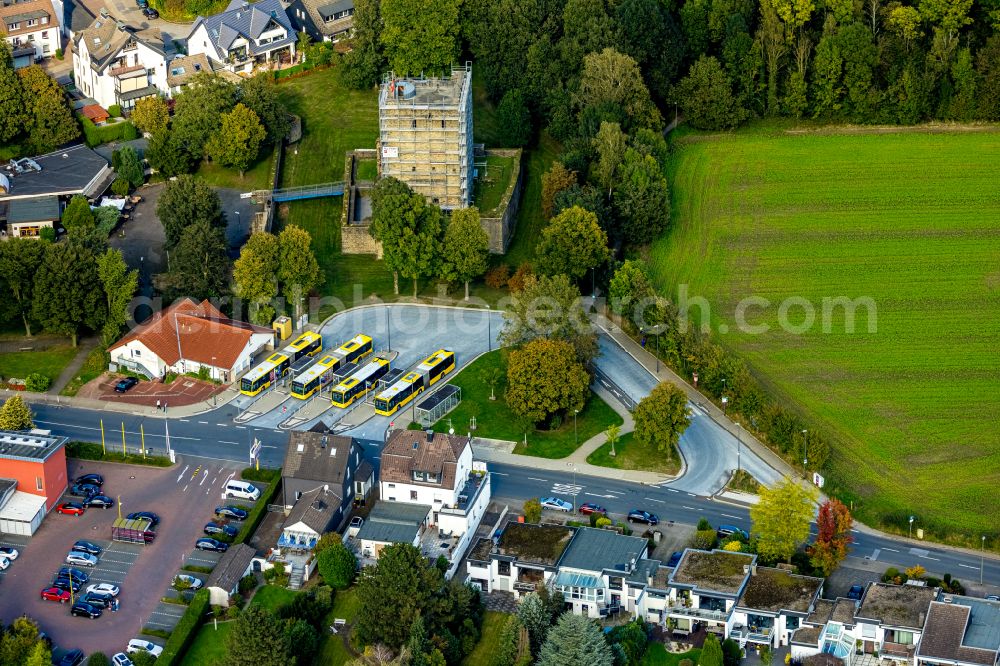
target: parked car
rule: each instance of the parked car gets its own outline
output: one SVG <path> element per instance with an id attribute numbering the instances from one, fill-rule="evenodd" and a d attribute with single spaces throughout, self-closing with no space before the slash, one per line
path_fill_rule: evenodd
<path id="1" fill-rule="evenodd" d="M 148 519 L 153 527 L 157 526 L 160 521 L 160 519 L 158 515 L 152 512 L 146 511 L 138 511 L 130 513 L 126 516 L 129 519 Z"/>
<path id="2" fill-rule="evenodd" d="M 90 594 L 98 594 L 102 596 L 107 596 L 116 597 L 121 592 L 119 587 L 109 583 L 99 583 L 87 587 L 86 592 Z"/>
<path id="3" fill-rule="evenodd" d="M 98 486 L 90 484 L 82 484 L 78 483 L 73 485 L 68 493 L 74 496 L 87 498 L 100 494 L 100 489 Z"/>
<path id="4" fill-rule="evenodd" d="M 4 557 L 0 557 L 0 570 L 6 570 L 10 565 L 10 561 L 8 558 Z"/>
<path id="5" fill-rule="evenodd" d="M 218 552 L 226 552 L 228 549 L 228 544 L 211 538 L 199 538 L 196 542 L 195 547 L 200 550 L 208 550 Z"/>
<path id="6" fill-rule="evenodd" d="M 67 515 L 74 515 L 78 517 L 83 515 L 86 509 L 84 505 L 78 502 L 64 502 L 56 507 L 56 512 Z"/>
<path id="7" fill-rule="evenodd" d="M 587 502 L 579 506 L 579 513 L 586 515 L 594 514 L 607 515 L 607 510 L 603 507 L 595 503 Z"/>
<path id="8" fill-rule="evenodd" d="M 12 547 L 3 546 L 5 547 L 0 547 L 0 556 L 4 557 L 12 561 L 17 559 L 19 555 L 19 551 Z"/>
<path id="9" fill-rule="evenodd" d="M 187 583 L 190 587 L 187 589 L 198 590 L 203 586 L 203 581 L 197 577 L 186 574 L 177 574 L 174 579 L 174 584 L 180 582 Z"/>
<path id="10" fill-rule="evenodd" d="M 114 499 L 104 495 L 95 495 L 84 501 L 84 503 L 89 507 L 100 507 L 106 509 L 111 508 L 114 504 Z"/>
<path id="11" fill-rule="evenodd" d="M 738 527 L 731 525 L 720 525 L 717 529 L 717 536 L 721 539 L 734 535 L 734 534 L 744 539 L 749 539 L 749 534 L 744 530 Z"/>
<path id="12" fill-rule="evenodd" d="M 238 520 L 245 520 L 248 516 L 248 512 L 241 508 L 230 505 L 216 507 L 215 512 L 216 515 L 234 518 Z"/>
<path id="13" fill-rule="evenodd" d="M 540 498 L 540 504 L 543 509 L 547 508 L 549 509 L 567 512 L 571 512 L 573 507 L 569 502 L 555 497 Z"/>
<path id="14" fill-rule="evenodd" d="M 354 516 L 350 522 L 349 527 L 355 529 L 359 529 L 363 526 L 364 522 L 364 518 L 360 516 Z"/>
<path id="15" fill-rule="evenodd" d="M 98 487 L 103 486 L 104 480 L 102 475 L 95 473 L 90 473 L 79 476 L 74 483 L 81 484 L 88 484 L 98 486 Z"/>
<path id="16" fill-rule="evenodd" d="M 82 585 L 79 581 L 73 580 L 67 577 L 58 577 L 53 580 L 52 586 L 63 590 L 70 591 L 70 590 L 75 593 L 81 589 Z"/>
<path id="17" fill-rule="evenodd" d="M 119 393 L 125 393 L 139 383 L 135 377 L 126 377 L 117 383 L 114 390 Z M 146 0 L 137 0 L 142 3 L 140 6 L 146 5 Z"/>
<path id="18" fill-rule="evenodd" d="M 71 550 L 86 553 L 93 555 L 100 555 L 103 550 L 101 547 L 91 542 L 84 540 L 77 540 L 72 546 Z"/>
<path id="19" fill-rule="evenodd" d="M 627 518 L 628 522 L 633 523 L 643 523 L 649 525 L 656 525 L 659 523 L 659 519 L 657 515 L 641 509 L 633 509 L 628 513 Z"/>
<path id="20" fill-rule="evenodd" d="M 115 666 L 134 666 L 133 661 L 124 653 L 120 652 L 112 655 L 112 664 Z"/>
<path id="21" fill-rule="evenodd" d="M 227 482 L 225 489 L 225 493 L 227 497 L 255 501 L 260 497 L 261 493 L 260 489 L 248 482 L 234 479 Z"/>
<path id="22" fill-rule="evenodd" d="M 143 7 L 142 12 L 147 18 L 152 19 L 158 19 L 159 15 L 158 11 L 152 8 L 148 7 Z"/>
<path id="23" fill-rule="evenodd" d="M 139 8 L 144 8 L 148 6 L 148 0 L 136 0 L 136 3 Z"/>
<path id="24" fill-rule="evenodd" d="M 90 554 L 77 551 L 70 551 L 65 559 L 65 562 L 72 565 L 90 567 L 96 567 L 98 563 L 98 558 L 95 556 Z"/>
<path id="25" fill-rule="evenodd" d="M 115 601 L 113 597 L 92 593 L 86 593 L 80 597 L 80 601 L 90 604 L 102 609 L 110 608 Z"/>
<path id="26" fill-rule="evenodd" d="M 94 619 L 101 616 L 104 611 L 100 608 L 87 602 L 79 601 L 72 606 L 71 613 L 74 616 L 80 616 L 87 617 Z"/>
<path id="27" fill-rule="evenodd" d="M 680 561 L 684 552 L 678 551 L 672 553 L 668 561 L 666 566 L 670 568 L 676 568 Z"/>
<path id="28" fill-rule="evenodd" d="M 860 601 L 862 598 L 864 590 L 863 586 L 859 584 L 853 584 L 848 592 L 848 598 L 854 600 Z"/>
<path id="29" fill-rule="evenodd" d="M 61 567 L 57 575 L 59 577 L 66 577 L 71 578 L 82 584 L 86 584 L 89 580 L 89 575 L 83 571 L 72 567 Z"/>
<path id="30" fill-rule="evenodd" d="M 987 595 L 985 598 L 987 601 L 1000 602 L 1000 596 L 996 595 Z"/>
<path id="31" fill-rule="evenodd" d="M 42 590 L 40 595 L 43 600 L 57 601 L 61 603 L 65 603 L 71 600 L 72 596 L 69 591 L 52 586 L 53 587 L 48 587 Z"/>
<path id="32" fill-rule="evenodd" d="M 72 649 L 65 653 L 58 663 L 58 666 L 77 666 L 83 662 L 84 654 L 82 650 L 78 649 Z"/>
<path id="33" fill-rule="evenodd" d="M 239 528 L 235 527 L 236 526 L 221 523 L 209 522 L 203 528 L 204 533 L 209 535 L 222 534 L 235 538 L 239 532 Z"/>
<path id="34" fill-rule="evenodd" d="M 128 642 L 127 651 L 130 654 L 144 651 L 149 653 L 155 657 L 159 657 L 163 651 L 163 647 L 142 639 L 133 639 Z"/>

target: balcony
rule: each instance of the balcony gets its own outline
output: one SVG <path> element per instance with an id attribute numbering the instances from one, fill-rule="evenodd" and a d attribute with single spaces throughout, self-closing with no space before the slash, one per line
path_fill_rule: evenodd
<path id="1" fill-rule="evenodd" d="M 536 582 L 524 581 L 519 580 L 514 582 L 513 587 L 514 590 L 520 592 L 533 592 L 537 590 L 541 584 L 540 582 Z"/>
<path id="2" fill-rule="evenodd" d="M 464 484 L 457 497 L 456 506 L 445 506 L 440 509 L 439 513 L 450 515 L 465 516 L 470 508 L 476 505 L 480 494 L 484 487 L 489 487 L 490 483 L 490 476 L 488 472 L 484 474 L 470 472 Z"/>
<path id="3" fill-rule="evenodd" d="M 725 623 L 729 614 L 719 611 L 682 606 L 672 606 L 667 608 L 667 613 L 671 615 L 680 615 L 682 616 Z"/>
<path id="4" fill-rule="evenodd" d="M 134 75 L 140 72 L 145 72 L 145 66 L 138 64 L 136 65 L 119 65 L 109 70 L 109 75 L 114 77 L 133 78 L 125 75 L 132 74 Z"/>
<path id="5" fill-rule="evenodd" d="M 735 625 L 729 633 L 728 637 L 739 642 L 757 643 L 764 644 L 771 644 L 773 635 L 773 627 L 768 627 Z"/>
<path id="6" fill-rule="evenodd" d="M 882 645 L 881 655 L 885 657 L 898 658 L 904 658 L 908 660 L 912 660 L 915 650 L 916 645 L 911 645 L 888 642 L 884 642 Z"/>

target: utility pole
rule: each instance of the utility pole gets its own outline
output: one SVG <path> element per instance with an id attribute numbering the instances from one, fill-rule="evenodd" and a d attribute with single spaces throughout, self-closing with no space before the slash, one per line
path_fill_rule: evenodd
<path id="1" fill-rule="evenodd" d="M 807 436 L 808 430 L 803 428 L 802 432 L 803 436 L 803 472 L 804 476 L 808 477 L 807 466 L 808 462 L 807 455 Z"/>
<path id="2" fill-rule="evenodd" d="M 980 584 L 982 585 L 984 581 L 984 557 L 985 543 L 986 537 L 984 534 L 981 538 L 981 569 Z"/>

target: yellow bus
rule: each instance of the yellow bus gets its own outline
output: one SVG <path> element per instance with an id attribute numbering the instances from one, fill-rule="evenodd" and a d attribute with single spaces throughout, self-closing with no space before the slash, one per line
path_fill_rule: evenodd
<path id="1" fill-rule="evenodd" d="M 400 408 L 406 405 L 424 390 L 424 376 L 417 372 L 409 372 L 387 389 L 378 394 L 374 400 L 375 413 L 390 417 Z"/>
<path id="2" fill-rule="evenodd" d="M 355 363 L 368 356 L 373 352 L 373 341 L 369 336 L 362 334 L 358 334 L 343 344 L 331 353 L 338 358 L 338 362 L 332 368 L 336 370 L 349 363 Z"/>
<path id="3" fill-rule="evenodd" d="M 454 352 L 444 349 L 440 349 L 420 363 L 415 370 L 424 376 L 424 385 L 427 389 L 455 368 L 455 356 Z"/>
<path id="4" fill-rule="evenodd" d="M 291 391 L 292 396 L 303 400 L 307 399 L 321 389 L 327 372 L 332 372 L 339 364 L 339 359 L 331 354 L 327 354 L 311 365 L 303 372 L 296 376 L 292 382 Z"/>
<path id="5" fill-rule="evenodd" d="M 390 364 L 388 360 L 381 358 L 374 358 L 369 363 L 334 387 L 331 392 L 331 401 L 334 406 L 341 408 L 345 408 L 351 405 L 357 399 L 365 395 L 377 386 L 377 381 L 390 371 Z"/>
<path id="6" fill-rule="evenodd" d="M 270 386 L 272 382 L 283 376 L 288 370 L 292 362 L 290 356 L 283 352 L 274 352 L 268 358 L 247 372 L 241 379 L 240 389 L 242 394 L 250 396 L 255 396 Z"/>
<path id="7" fill-rule="evenodd" d="M 322 350 L 322 338 L 318 333 L 308 331 L 303 333 L 285 348 L 284 352 L 291 358 L 292 362 L 298 361 L 304 356 L 314 356 Z"/>

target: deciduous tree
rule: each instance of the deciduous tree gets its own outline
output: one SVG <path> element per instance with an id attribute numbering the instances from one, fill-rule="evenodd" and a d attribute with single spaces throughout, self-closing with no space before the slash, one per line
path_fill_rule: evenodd
<path id="1" fill-rule="evenodd" d="M 169 251 L 179 243 L 183 230 L 199 221 L 206 221 L 213 226 L 224 228 L 226 224 L 222 208 L 221 200 L 215 190 L 201 180 L 188 175 L 181 175 L 176 180 L 168 182 L 157 203 L 156 214 L 163 225 L 166 237 L 166 246 Z"/>
<path id="2" fill-rule="evenodd" d="M 33 646 L 24 664 L 26 666 L 50 666 L 52 657 L 51 651 L 44 642 L 38 641 Z M 102 653 L 95 653 L 90 655 L 87 662 L 88 666 L 101 666 L 101 662 L 99 659 L 95 660 L 95 654 L 100 655 Z M 108 663 L 106 657 L 104 663 Z"/>
<path id="3" fill-rule="evenodd" d="M 98 272 L 106 302 L 107 314 L 102 331 L 103 344 L 108 347 L 115 342 L 126 323 L 128 315 L 128 306 L 138 286 L 138 270 L 129 270 L 120 250 L 109 248 L 105 253 L 97 257 Z"/>
<path id="4" fill-rule="evenodd" d="M 515 415 L 539 423 L 556 414 L 582 409 L 587 397 L 590 378 L 585 368 L 577 359 L 573 345 L 564 341 L 539 338 L 526 343 L 523 347 L 511 351 L 509 357 L 505 398 L 508 406 Z"/>
<path id="5" fill-rule="evenodd" d="M 314 252 L 311 247 L 311 234 L 296 225 L 288 225 L 283 228 L 278 237 L 278 252 L 277 279 L 281 284 L 286 301 L 291 302 L 296 318 L 301 317 L 305 297 L 314 289 L 322 284 L 325 278 L 321 272 Z"/>
<path id="6" fill-rule="evenodd" d="M 352 551 L 341 543 L 325 549 L 318 555 L 317 565 L 324 582 L 335 589 L 345 589 L 353 583 L 357 569 L 357 561 Z"/>
<path id="7" fill-rule="evenodd" d="M 619 170 L 620 177 L 617 181 L 614 201 L 621 224 L 621 233 L 626 241 L 635 244 L 643 244 L 651 242 L 665 230 L 669 222 L 670 208 L 669 187 L 659 162 L 651 155 L 643 155 L 630 147 L 625 151 L 624 159 Z"/>
<path id="8" fill-rule="evenodd" d="M 504 312 L 505 325 L 500 337 L 504 346 L 517 346 L 541 337 L 570 342 L 576 350 L 577 358 L 587 364 L 596 354 L 596 339 L 581 305 L 579 292 L 566 275 L 546 276 L 530 276 L 526 277 L 523 289 L 515 294 Z"/>
<path id="9" fill-rule="evenodd" d="M 533 592 L 522 598 L 517 610 L 516 616 L 528 634 L 530 654 L 535 657 L 540 651 L 545 639 L 552 621 L 544 602 L 537 593 Z"/>
<path id="10" fill-rule="evenodd" d="M 63 226 L 69 233 L 77 235 L 84 235 L 90 232 L 95 226 L 95 217 L 85 196 L 77 195 L 72 197 L 66 208 L 63 212 L 61 221 Z"/>
<path id="11" fill-rule="evenodd" d="M 817 537 L 810 550 L 810 560 L 813 567 L 822 572 L 823 577 L 828 577 L 846 557 L 848 549 L 853 540 L 851 531 L 853 522 L 849 509 L 835 497 L 826 501 L 820 505 L 817 520 Z"/>
<path id="12" fill-rule="evenodd" d="M 11 237 L 0 244 L 0 275 L 12 295 L 25 327 L 25 333 L 29 338 L 32 334 L 31 326 L 32 322 L 31 314 L 35 276 L 43 260 L 47 244 L 36 239 L 30 239 Z"/>
<path id="13" fill-rule="evenodd" d="M 498 136 L 502 147 L 522 147 L 528 144 L 532 135 L 532 118 L 525 101 L 523 92 L 518 87 L 505 93 L 497 109 Z"/>
<path id="14" fill-rule="evenodd" d="M 587 617 L 573 613 L 564 613 L 549 631 L 540 651 L 537 662 L 538 666 L 577 666 L 584 663 L 590 666 L 611 666 L 614 662 L 611 648 L 597 624 Z"/>
<path id="15" fill-rule="evenodd" d="M 154 135 L 166 131 L 169 120 L 169 111 L 165 100 L 157 95 L 138 100 L 130 116 L 131 121 L 140 131 Z"/>
<path id="16" fill-rule="evenodd" d="M 788 561 L 799 545 L 805 542 L 809 535 L 809 526 L 813 516 L 813 504 L 815 493 L 788 478 L 771 488 L 765 488 L 761 490 L 759 503 L 751 507 L 750 513 L 753 525 L 753 532 L 758 538 L 758 553 L 766 559 Z"/>
<path id="17" fill-rule="evenodd" d="M 702 55 L 691 67 L 687 76 L 678 83 L 672 96 L 682 109 L 686 119 L 696 128 L 711 130 L 727 129 L 737 125 L 745 118 L 745 110 L 741 108 L 733 94 L 731 83 L 721 64 L 715 57 Z"/>
<path id="18" fill-rule="evenodd" d="M 251 605 L 244 609 L 235 622 L 227 639 L 226 663 L 235 666 L 284 666 L 289 663 L 289 647 L 284 623 L 270 610 L 260 605 Z"/>
<path id="19" fill-rule="evenodd" d="M 478 209 L 472 207 L 454 211 L 446 229 L 443 242 L 442 265 L 445 277 L 450 280 L 458 280 L 464 282 L 465 290 L 465 300 L 469 300 L 469 281 L 484 274 L 488 267 L 489 245 L 489 236 L 482 227 Z"/>
<path id="20" fill-rule="evenodd" d="M 237 90 L 235 85 L 218 75 L 207 72 L 200 72 L 193 77 L 183 91 L 175 97 L 174 115 L 171 127 L 177 139 L 195 159 L 200 159 L 205 155 L 207 143 L 211 137 L 218 134 L 222 126 L 222 117 L 233 109 L 237 101 Z"/>
<path id="21" fill-rule="evenodd" d="M 561 162 L 556 161 L 542 176 L 542 210 L 546 220 L 553 216 L 553 203 L 557 194 L 577 183 L 577 173 L 566 169 Z"/>
<path id="22" fill-rule="evenodd" d="M 671 458 L 681 435 L 690 423 L 687 395 L 673 383 L 663 382 L 653 388 L 650 394 L 641 400 L 632 414 L 635 421 L 634 439 L 638 444 L 667 453 L 667 457 Z"/>
<path id="23" fill-rule="evenodd" d="M 26 144 L 34 154 L 46 153 L 80 136 L 80 126 L 72 114 L 66 94 L 62 87 L 39 66 L 33 65 L 17 71 L 22 83 L 24 107 L 27 111 L 27 124 L 24 128 L 27 138 Z"/>
<path id="24" fill-rule="evenodd" d="M 595 214 L 580 207 L 574 207 L 563 211 L 554 217 L 542 232 L 542 237 L 536 249 L 536 267 L 540 273 L 551 275 L 564 274 L 574 279 L 578 279 L 607 260 L 611 256 L 607 246 L 608 241 L 606 233 L 601 229 Z"/>
<path id="25" fill-rule="evenodd" d="M 180 140 L 174 133 L 167 130 L 160 130 L 151 137 L 145 155 L 152 169 L 169 178 L 190 172 L 192 163 L 192 157 Z"/>
<path id="26" fill-rule="evenodd" d="M 609 199 L 616 181 L 616 174 L 624 158 L 627 145 L 627 136 L 622 132 L 619 123 L 607 122 L 602 122 L 596 136 L 592 141 L 593 146 L 598 156 L 594 170 L 598 181 L 606 191 Z"/>
<path id="27" fill-rule="evenodd" d="M 349 87 L 360 90 L 371 88 L 377 83 L 384 65 L 384 59 L 381 49 L 381 25 L 380 0 L 355 0 L 354 5 L 353 26 L 351 42 L 352 48 L 343 58 L 343 78 Z"/>
<path id="28" fill-rule="evenodd" d="M 637 328 L 642 327 L 640 309 L 652 299 L 654 292 L 647 273 L 645 265 L 641 260 L 626 260 L 615 272 L 609 284 L 609 294 L 613 311 L 626 319 Z"/>
<path id="29" fill-rule="evenodd" d="M 525 521 L 529 523 L 536 524 L 540 522 L 542 511 L 542 509 L 539 498 L 530 498 L 523 503 L 523 513 Z"/>
<path id="30" fill-rule="evenodd" d="M 231 263 L 227 254 L 227 244 L 221 229 L 205 220 L 200 220 L 184 229 L 180 240 L 172 253 L 168 280 L 169 286 L 168 293 L 175 297 L 186 296 L 197 299 L 214 298 L 227 294 L 231 276 Z"/>
<path id="31" fill-rule="evenodd" d="M 93 253 L 81 244 L 71 243 L 50 244 L 46 249 L 44 258 L 35 277 L 33 305 L 33 318 L 50 331 L 69 336 L 75 348 L 79 333 L 84 327 L 97 331 L 104 322 L 106 314 L 102 287 L 97 271 L 97 263 Z"/>
<path id="32" fill-rule="evenodd" d="M 7 430 L 23 430 L 33 428 L 34 426 L 30 410 L 20 395 L 14 395 L 6 401 L 0 409 L 0 429 Z"/>
<path id="33" fill-rule="evenodd" d="M 241 103 L 256 114 L 260 122 L 265 128 L 267 141 L 274 144 L 279 142 L 287 135 L 290 125 L 284 104 L 279 98 L 276 86 L 273 77 L 267 72 L 261 72 L 241 82 L 239 96 Z"/>
<path id="34" fill-rule="evenodd" d="M 380 38 L 389 67 L 398 75 L 442 74 L 448 72 L 459 56 L 460 2 L 456 0 L 382 0 L 381 5 L 382 26 Z"/>
<path id="35" fill-rule="evenodd" d="M 13 67 L 12 49 L 7 39 L 2 39 L 0 45 L 0 144 L 6 143 L 22 132 L 28 120 L 25 107 L 24 93 L 20 79 Z"/>
<path id="36" fill-rule="evenodd" d="M 590 53 L 584 57 L 584 65 L 581 74 L 578 102 L 580 108 L 614 106 L 620 108 L 628 120 L 629 129 L 644 127 L 657 128 L 663 123 L 659 112 L 651 99 L 637 63 L 633 59 L 610 48 L 606 48 L 599 53 Z"/>
<path id="37" fill-rule="evenodd" d="M 394 293 L 398 294 L 398 275 L 413 279 L 414 298 L 417 294 L 418 279 L 431 273 L 439 249 L 442 221 L 440 208 L 426 203 L 424 197 L 418 194 L 407 195 L 390 191 L 373 198 L 370 234 L 382 244 L 384 259 L 387 267 L 394 272 Z"/>
<path id="38" fill-rule="evenodd" d="M 497 651 L 494 657 L 493 666 L 518 666 L 531 660 L 530 643 L 527 632 L 517 615 L 511 615 L 505 623 L 498 640 Z"/>
<path id="39" fill-rule="evenodd" d="M 267 136 L 267 132 L 256 113 L 242 103 L 238 103 L 231 112 L 223 114 L 220 130 L 209 138 L 206 151 L 214 160 L 226 166 L 232 166 L 238 170 L 242 179 L 246 170 L 256 159 L 261 145 Z"/>

